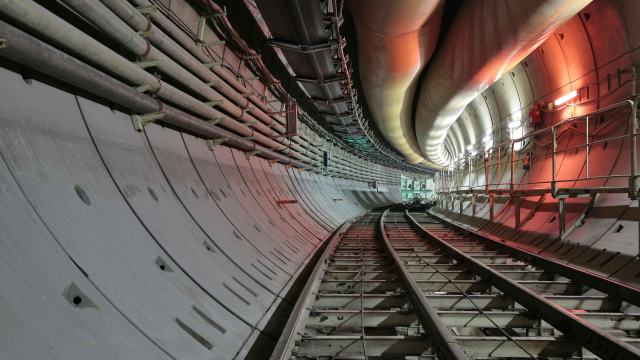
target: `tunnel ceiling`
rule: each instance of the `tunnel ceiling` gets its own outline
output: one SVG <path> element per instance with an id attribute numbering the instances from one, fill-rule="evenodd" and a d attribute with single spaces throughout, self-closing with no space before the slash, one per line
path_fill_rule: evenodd
<path id="1" fill-rule="evenodd" d="M 285 63 L 293 80 L 287 88 L 312 119 L 356 150 L 387 162 L 396 162 L 418 171 L 433 171 L 450 162 L 493 131 L 490 105 L 485 98 L 502 90 L 508 110 L 501 109 L 501 120 L 525 106 L 510 94 L 516 90 L 513 78 L 521 61 L 591 1 L 514 2 L 414 1 L 372 3 L 359 0 L 340 1 L 300 2 L 284 0 L 256 0 L 252 11 L 269 36 L 268 43 L 277 49 L 280 59 L 274 63 Z M 492 88 L 490 94 L 483 91 L 495 82 L 505 87 L 501 90 Z"/>

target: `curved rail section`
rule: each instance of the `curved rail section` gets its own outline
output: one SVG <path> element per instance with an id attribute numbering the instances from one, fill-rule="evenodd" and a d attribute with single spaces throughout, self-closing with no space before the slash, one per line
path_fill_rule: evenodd
<path id="1" fill-rule="evenodd" d="M 455 263 L 463 277 L 444 274 L 443 288 L 452 286 L 467 293 L 472 292 L 495 293 L 500 292 L 526 311 L 513 312 L 506 308 L 499 312 L 487 312 L 479 307 L 470 320 L 484 315 L 507 340 L 503 344 L 513 343 L 522 351 L 521 355 L 563 357 L 571 356 L 596 357 L 608 359 L 637 359 L 640 355 L 640 341 L 626 335 L 637 333 L 640 326 L 636 319 L 639 314 L 624 313 L 620 310 L 629 306 L 620 300 L 615 306 L 581 308 L 586 302 L 593 301 L 604 303 L 607 298 L 600 295 L 628 294 L 631 289 L 610 280 L 608 286 L 600 286 L 601 293 L 590 288 L 594 282 L 586 281 L 588 273 L 577 279 L 575 270 L 564 265 L 534 262 L 532 258 L 501 244 L 479 241 L 468 232 L 450 228 L 423 214 L 410 215 L 407 211 L 405 231 L 423 236 L 413 238 L 408 242 L 412 257 L 423 259 L 431 258 L 431 263 Z M 529 336 L 536 330 L 538 336 L 524 338 L 516 331 L 523 327 Z M 630 303 L 636 305 L 638 298 L 625 297 Z M 411 242 L 418 246 L 423 246 L 425 250 L 418 251 Z M 561 337 L 553 336 L 555 330 L 561 333 Z M 599 283 L 609 280 L 600 277 Z M 586 294 L 600 294 L 593 296 L 582 296 Z"/>
<path id="2" fill-rule="evenodd" d="M 635 301 L 611 294 L 625 294 L 627 290 L 615 291 L 613 287 L 625 285 L 613 283 L 599 291 L 583 278 L 574 278 L 572 272 L 563 272 L 556 267 L 547 267 L 543 264 L 474 238 L 469 233 L 449 228 L 428 215 L 403 212 L 396 209 L 368 213 L 335 235 L 319 261 L 299 300 L 271 359 L 365 359 L 382 356 L 386 359 L 424 358 L 456 359 L 487 358 L 569 358 L 637 359 L 640 355 L 638 334 L 640 327 Z"/>

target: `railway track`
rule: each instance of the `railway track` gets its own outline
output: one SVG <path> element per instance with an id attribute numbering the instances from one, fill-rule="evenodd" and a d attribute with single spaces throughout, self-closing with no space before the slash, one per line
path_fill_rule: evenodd
<path id="1" fill-rule="evenodd" d="M 640 313 L 634 313 L 640 300 L 640 291 L 559 263 L 552 262 L 440 222 L 426 214 L 409 214 L 403 207 L 368 213 L 341 228 L 326 248 L 296 306 L 271 359 L 426 359 L 575 358 L 640 359 Z"/>

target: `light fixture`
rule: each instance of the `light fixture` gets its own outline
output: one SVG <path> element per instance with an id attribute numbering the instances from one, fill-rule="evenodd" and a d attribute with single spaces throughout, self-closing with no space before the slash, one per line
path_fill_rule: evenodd
<path id="1" fill-rule="evenodd" d="M 515 121 L 508 124 L 508 125 L 510 129 L 513 129 L 518 127 L 522 124 L 519 121 Z"/>
<path id="2" fill-rule="evenodd" d="M 482 141 L 484 142 L 482 143 L 487 143 L 491 140 L 491 136 L 488 136 L 484 137 Z"/>
<path id="3" fill-rule="evenodd" d="M 557 106 L 565 103 L 571 99 L 577 96 L 577 90 L 574 90 L 572 91 L 556 100 L 555 100 L 554 104 Z"/>
<path id="4" fill-rule="evenodd" d="M 467 151 L 471 151 L 475 148 L 474 147 L 473 145 L 469 145 L 467 148 Z"/>

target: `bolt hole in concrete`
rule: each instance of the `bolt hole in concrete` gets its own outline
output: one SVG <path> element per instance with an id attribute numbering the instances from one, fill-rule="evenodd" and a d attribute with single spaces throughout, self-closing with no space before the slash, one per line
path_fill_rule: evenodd
<path id="1" fill-rule="evenodd" d="M 220 188 L 220 191 L 222 195 L 226 198 L 227 197 L 224 191 Z"/>
<path id="2" fill-rule="evenodd" d="M 72 303 L 77 306 L 81 304 L 82 300 L 83 299 L 79 296 L 75 296 L 72 300 Z"/>
<path id="3" fill-rule="evenodd" d="M 237 239 L 242 240 L 242 237 L 234 230 L 233 229 L 233 234 Z"/>
<path id="4" fill-rule="evenodd" d="M 157 266 L 163 271 L 168 272 L 173 272 L 172 268 L 160 257 L 158 256 L 155 262 L 156 262 Z"/>
<path id="5" fill-rule="evenodd" d="M 211 252 L 216 253 L 216 251 L 211 247 L 209 243 L 206 242 L 208 241 L 204 241 L 203 244 L 207 250 Z"/>
<path id="6" fill-rule="evenodd" d="M 74 187 L 75 191 L 78 196 L 86 205 L 90 205 L 91 203 L 91 202 L 88 196 L 84 190 L 78 185 L 75 185 Z"/>
<path id="7" fill-rule="evenodd" d="M 262 232 L 260 228 L 256 225 L 254 223 L 254 227 L 258 232 Z"/>
<path id="8" fill-rule="evenodd" d="M 149 187 L 148 186 L 148 191 L 151 197 L 156 201 L 158 201 L 158 198 L 154 191 Z"/>
<path id="9" fill-rule="evenodd" d="M 556 219 L 556 218 L 554 215 L 552 218 L 548 223 L 551 223 L 555 221 Z"/>
<path id="10" fill-rule="evenodd" d="M 246 196 L 243 190 L 241 188 L 241 191 L 242 195 L 246 197 Z"/>
<path id="11" fill-rule="evenodd" d="M 194 196 L 198 199 L 199 199 L 199 197 L 195 190 L 191 187 L 191 190 Z"/>
<path id="12" fill-rule="evenodd" d="M 615 231 L 616 233 L 620 233 L 623 229 L 625 227 L 621 224 L 619 224 Z"/>

